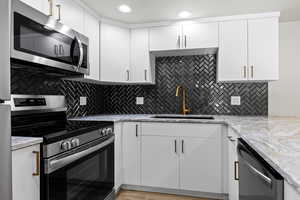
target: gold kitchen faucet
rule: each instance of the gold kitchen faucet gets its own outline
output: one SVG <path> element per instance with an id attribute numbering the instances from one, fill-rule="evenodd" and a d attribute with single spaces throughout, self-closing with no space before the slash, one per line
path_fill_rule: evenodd
<path id="1" fill-rule="evenodd" d="M 189 113 L 190 112 L 192 111 L 188 108 L 187 109 L 186 101 L 187 89 L 184 87 L 180 85 L 179 84 L 176 88 L 176 97 L 179 97 L 179 93 L 181 89 L 182 93 L 182 105 L 181 114 L 185 115 Z"/>

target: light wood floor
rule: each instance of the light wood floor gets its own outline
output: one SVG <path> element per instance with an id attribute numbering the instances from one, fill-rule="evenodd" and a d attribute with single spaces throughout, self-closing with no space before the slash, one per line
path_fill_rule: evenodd
<path id="1" fill-rule="evenodd" d="M 157 193 L 141 192 L 135 191 L 121 190 L 118 195 L 116 200 L 210 200 L 208 199 L 199 198 L 182 196 L 163 194 Z"/>

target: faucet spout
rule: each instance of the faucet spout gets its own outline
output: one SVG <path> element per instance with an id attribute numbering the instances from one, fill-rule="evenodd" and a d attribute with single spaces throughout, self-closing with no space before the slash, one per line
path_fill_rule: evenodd
<path id="1" fill-rule="evenodd" d="M 189 113 L 191 110 L 187 108 L 186 102 L 186 98 L 187 94 L 185 93 L 187 93 L 187 89 L 182 86 L 178 85 L 176 88 L 176 97 L 179 97 L 180 89 L 182 92 L 182 105 L 181 114 L 185 115 Z"/>

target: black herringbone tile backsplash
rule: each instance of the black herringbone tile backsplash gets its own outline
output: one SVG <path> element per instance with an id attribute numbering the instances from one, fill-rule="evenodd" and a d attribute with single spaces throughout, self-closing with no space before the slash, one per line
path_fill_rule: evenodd
<path id="1" fill-rule="evenodd" d="M 62 80 L 56 77 L 52 76 L 46 76 L 42 74 L 38 73 L 34 73 L 22 70 L 11 69 L 11 89 L 13 94 L 51 95 L 63 95 L 66 97 L 67 107 L 67 113 L 68 117 L 74 117 L 90 115 L 102 113 L 104 112 L 103 107 L 103 97 L 102 99 L 103 88 L 98 85 L 80 82 L 66 80 Z M 80 96 L 87 96 L 87 106 L 80 106 Z"/>
<path id="2" fill-rule="evenodd" d="M 182 85 L 188 88 L 188 105 L 191 109 L 193 114 L 259 115 L 268 115 L 268 83 L 216 83 L 216 55 L 207 55 L 205 56 L 160 57 L 156 59 L 156 85 L 143 86 L 139 85 L 105 86 L 73 81 L 61 80 L 56 77 L 48 76 L 12 69 L 12 94 L 44 94 L 53 95 L 57 94 L 66 96 L 68 107 L 68 116 L 73 117 L 104 113 L 115 114 L 148 114 L 179 113 L 180 98 L 175 97 L 175 90 L 177 85 Z M 241 106 L 230 106 L 230 96 L 241 96 Z M 87 96 L 87 106 L 79 106 L 79 96 Z M 136 97 L 144 97 L 144 105 L 135 105 Z"/>
<path id="3" fill-rule="evenodd" d="M 179 107 L 181 99 L 175 96 L 175 90 L 177 85 L 182 85 L 188 89 L 188 107 L 191 108 L 192 114 L 238 115 L 268 115 L 268 83 L 216 83 L 216 55 L 207 55 L 205 56 L 160 57 L 156 59 L 156 85 L 152 86 L 108 86 L 104 87 L 104 106 L 105 104 L 104 112 L 109 113 L 127 114 L 134 113 L 156 113 L 160 114 L 167 113 L 180 113 Z M 241 106 L 231 106 L 230 101 L 230 96 L 241 96 Z M 145 97 L 144 105 L 135 105 L 135 97 Z"/>

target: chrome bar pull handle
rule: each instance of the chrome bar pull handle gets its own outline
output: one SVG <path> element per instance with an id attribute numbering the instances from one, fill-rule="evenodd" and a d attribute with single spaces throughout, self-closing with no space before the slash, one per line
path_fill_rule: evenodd
<path id="1" fill-rule="evenodd" d="M 253 80 L 254 76 L 254 66 L 252 64 L 251 69 L 251 77 Z"/>
<path id="2" fill-rule="evenodd" d="M 32 176 L 40 176 L 40 152 L 36 151 L 31 152 L 36 155 L 36 172 L 33 173 Z"/>
<path id="3" fill-rule="evenodd" d="M 182 140 L 182 154 L 184 154 L 184 140 Z"/>
<path id="4" fill-rule="evenodd" d="M 239 175 L 238 171 L 239 167 L 239 163 L 240 162 L 236 161 L 234 163 L 234 180 L 239 180 Z"/>
<path id="5" fill-rule="evenodd" d="M 147 69 L 145 69 L 144 72 L 145 77 L 145 81 L 147 81 Z"/>
<path id="6" fill-rule="evenodd" d="M 56 6 L 58 10 L 58 17 L 57 21 L 61 21 L 61 6 L 62 5 L 58 4 Z"/>
<path id="7" fill-rule="evenodd" d="M 136 124 L 136 131 L 135 129 L 136 133 L 136 137 L 138 137 L 138 124 Z"/>
<path id="8" fill-rule="evenodd" d="M 129 81 L 130 79 L 130 71 L 128 70 L 126 70 L 127 77 L 126 80 Z"/>
<path id="9" fill-rule="evenodd" d="M 244 68 L 243 73 L 245 80 L 247 77 L 247 66 L 244 66 L 243 70 Z"/>
<path id="10" fill-rule="evenodd" d="M 177 39 L 177 45 L 179 49 L 181 45 L 180 38 L 181 40 L 180 34 Z"/>
<path id="11" fill-rule="evenodd" d="M 175 154 L 177 154 L 177 140 L 174 140 L 175 148 Z"/>
<path id="12" fill-rule="evenodd" d="M 185 34 L 184 38 L 185 48 L 187 48 L 187 36 Z"/>

